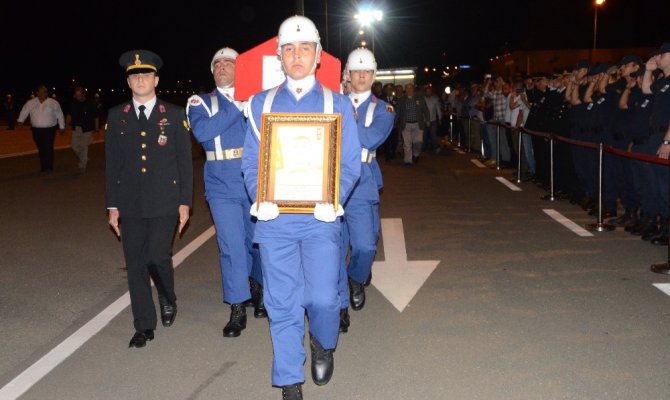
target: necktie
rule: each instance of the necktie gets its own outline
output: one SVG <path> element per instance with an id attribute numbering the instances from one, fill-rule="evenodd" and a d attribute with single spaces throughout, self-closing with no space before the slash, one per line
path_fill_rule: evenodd
<path id="1" fill-rule="evenodd" d="M 144 111 L 146 108 L 146 106 L 145 105 L 141 105 L 137 108 L 140 110 L 139 120 L 142 125 L 146 124 L 148 120 Z"/>

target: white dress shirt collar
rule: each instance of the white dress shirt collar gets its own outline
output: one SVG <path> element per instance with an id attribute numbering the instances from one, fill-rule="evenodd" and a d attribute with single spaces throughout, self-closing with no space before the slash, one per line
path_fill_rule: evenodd
<path id="1" fill-rule="evenodd" d="M 314 75 L 309 75 L 304 78 L 300 80 L 295 80 L 287 76 L 287 87 L 297 100 L 299 100 L 308 92 L 312 89 L 314 85 L 316 80 Z"/>
<path id="2" fill-rule="evenodd" d="M 349 96 L 350 99 L 355 108 L 357 108 L 371 96 L 371 90 L 370 90 L 360 93 L 350 93 Z"/>
<path id="3" fill-rule="evenodd" d="M 157 97 L 154 96 L 152 99 L 145 103 L 144 102 L 145 110 L 145 114 L 148 120 L 150 116 L 153 109 L 157 102 Z M 143 105 L 133 98 L 133 104 L 136 114 L 139 119 L 140 112 L 138 106 Z"/>

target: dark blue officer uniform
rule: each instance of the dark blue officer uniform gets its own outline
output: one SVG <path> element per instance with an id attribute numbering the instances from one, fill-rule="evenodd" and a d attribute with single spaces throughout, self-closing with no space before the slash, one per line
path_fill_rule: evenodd
<path id="1" fill-rule="evenodd" d="M 173 268 L 171 256 L 171 248 L 178 217 L 178 209 L 180 205 L 192 206 L 192 162 L 190 137 L 183 108 L 157 99 L 146 123 L 141 125 L 133 102 L 128 101 L 109 110 L 105 141 L 106 207 L 119 209 L 122 228 L 121 235 L 128 274 L 128 281 L 135 327 L 136 331 L 155 330 L 157 319 L 151 291 L 150 275 L 154 281 L 161 301 L 175 303 Z"/>

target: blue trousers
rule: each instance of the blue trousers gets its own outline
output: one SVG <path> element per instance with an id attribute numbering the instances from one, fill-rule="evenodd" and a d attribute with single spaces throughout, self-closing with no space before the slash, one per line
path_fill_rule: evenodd
<path id="1" fill-rule="evenodd" d="M 262 283 L 262 275 L 258 250 L 253 244 L 254 223 L 249 213 L 251 205 L 249 200 L 221 198 L 209 198 L 208 201 L 216 229 L 216 235 L 220 253 L 219 261 L 221 272 L 223 291 L 223 301 L 230 304 L 236 304 L 241 303 L 251 298 L 249 280 L 250 276 L 259 283 Z"/>
<path id="2" fill-rule="evenodd" d="M 332 228 L 317 231 L 300 240 L 278 238 L 259 244 L 264 280 L 264 302 L 269 318 L 273 348 L 272 385 L 281 386 L 304 382 L 304 365 L 307 356 L 304 347 L 305 325 L 305 311 L 309 321 L 309 330 L 326 350 L 336 348 L 339 331 L 339 298 L 337 285 L 340 268 L 340 222 L 334 222 Z"/>
<path id="3" fill-rule="evenodd" d="M 346 204 L 342 234 L 342 248 L 341 265 L 339 281 L 340 308 L 347 308 L 349 299 L 348 292 L 348 277 L 361 284 L 368 278 L 375 257 L 380 228 L 380 222 L 378 210 L 379 205 L 378 201 L 351 198 Z M 348 264 L 345 260 L 350 246 L 351 252 Z"/>

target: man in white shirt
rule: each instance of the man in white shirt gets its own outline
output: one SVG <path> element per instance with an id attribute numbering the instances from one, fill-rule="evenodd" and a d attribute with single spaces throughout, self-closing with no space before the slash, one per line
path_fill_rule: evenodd
<path id="1" fill-rule="evenodd" d="M 48 97 L 48 88 L 44 85 L 39 85 L 36 97 L 27 101 L 23 107 L 17 120 L 18 124 L 22 124 L 29 115 L 32 128 L 33 139 L 38 150 L 41 168 L 40 172 L 51 172 L 53 169 L 54 151 L 54 142 L 57 131 L 62 131 L 65 126 L 64 115 L 59 103 L 54 99 Z"/>

